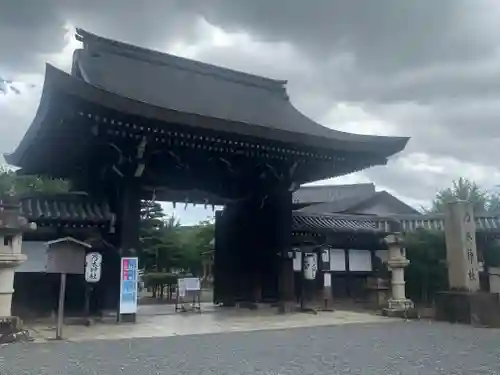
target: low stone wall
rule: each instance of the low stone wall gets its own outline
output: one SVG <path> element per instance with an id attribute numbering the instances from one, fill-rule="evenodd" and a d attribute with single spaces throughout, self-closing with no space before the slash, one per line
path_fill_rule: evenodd
<path id="1" fill-rule="evenodd" d="M 482 326 L 494 328 L 500 328 L 500 300 L 499 295 L 495 293 L 479 292 L 472 293 L 468 292 L 451 291 L 441 292 L 436 295 L 436 320 L 454 323 L 471 324 L 477 326 Z"/>

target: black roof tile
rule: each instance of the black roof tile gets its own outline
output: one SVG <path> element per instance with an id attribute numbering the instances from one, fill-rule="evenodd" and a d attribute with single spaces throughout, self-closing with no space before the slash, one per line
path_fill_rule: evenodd
<path id="1" fill-rule="evenodd" d="M 384 234 L 394 232 L 397 225 L 400 232 L 411 232 L 420 228 L 422 229 L 444 231 L 444 215 L 440 214 L 419 215 L 393 215 L 389 217 L 377 217 L 369 215 L 322 214 L 309 213 L 294 211 L 292 231 L 354 232 L 377 233 Z M 486 215 L 476 215 L 475 219 L 477 232 L 500 232 L 500 216 Z"/>
<path id="2" fill-rule="evenodd" d="M 306 214 L 295 211 L 292 217 L 292 231 L 320 231 L 343 232 L 355 232 L 378 233 L 383 233 L 383 228 L 378 226 L 376 222 L 368 217 L 349 215 L 340 215 L 336 214 L 332 215 L 324 215 Z"/>
<path id="3" fill-rule="evenodd" d="M 85 194 L 80 194 L 69 193 L 65 194 L 38 194 L 20 197 L 21 213 L 28 221 L 37 223 L 39 225 L 50 224 L 96 226 L 101 226 L 108 225 L 112 227 L 115 221 L 115 215 L 111 212 L 108 204 L 94 201 Z"/>
<path id="4" fill-rule="evenodd" d="M 269 130 L 276 130 L 322 138 L 330 141 L 331 146 L 337 149 L 349 151 L 354 147 L 359 151 L 370 151 L 389 155 L 403 150 L 409 138 L 361 135 L 343 132 L 318 124 L 300 112 L 290 103 L 286 90 L 286 81 L 271 79 L 236 71 L 143 48 L 98 36 L 77 28 L 77 36 L 85 48 L 75 51 L 73 73 L 83 78 L 86 82 L 110 92 L 161 108 L 166 108 L 180 112 L 251 125 L 259 135 L 271 135 Z M 228 131 L 237 132 L 233 125 Z M 296 142 L 301 143 L 303 139 L 296 138 Z"/>

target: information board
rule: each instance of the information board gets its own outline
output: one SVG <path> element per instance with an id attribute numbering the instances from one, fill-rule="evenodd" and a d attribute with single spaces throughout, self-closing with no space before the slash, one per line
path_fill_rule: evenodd
<path id="1" fill-rule="evenodd" d="M 120 286 L 120 301 L 119 310 L 120 314 L 135 314 L 137 311 L 138 289 L 138 257 L 125 257 L 121 259 Z"/>
<path id="2" fill-rule="evenodd" d="M 199 278 L 194 277 L 190 277 L 188 278 L 184 278 L 185 288 L 185 289 L 187 292 L 194 291 L 200 291 L 201 289 L 201 283 Z"/>
<path id="3" fill-rule="evenodd" d="M 201 297 L 201 283 L 200 278 L 194 277 L 188 277 L 186 278 L 179 278 L 177 281 L 177 291 L 176 295 L 175 311 L 181 311 L 185 312 L 193 310 L 194 311 L 201 311 L 201 305 L 200 301 Z M 186 306 L 189 304 L 188 300 L 190 300 L 190 308 Z"/>

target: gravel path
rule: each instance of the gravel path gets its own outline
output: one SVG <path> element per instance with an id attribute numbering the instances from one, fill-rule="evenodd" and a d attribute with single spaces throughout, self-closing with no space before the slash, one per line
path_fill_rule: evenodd
<path id="1" fill-rule="evenodd" d="M 0 375 L 78 375 L 82 374 L 119 375 L 145 375 L 149 374 L 182 375 L 208 374 L 231 375 L 246 374 L 250 375 L 273 374 L 287 375 L 380 374 L 466 374 L 483 375 L 500 374 L 500 331 L 437 323 L 401 321 L 393 324 L 357 324 L 327 327 L 302 328 L 277 331 L 260 331 L 162 338 L 120 340 L 71 343 L 19 344 L 0 347 Z"/>

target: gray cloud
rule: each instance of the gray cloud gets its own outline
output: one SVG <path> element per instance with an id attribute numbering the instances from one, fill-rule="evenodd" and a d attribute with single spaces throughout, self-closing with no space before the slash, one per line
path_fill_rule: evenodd
<path id="1" fill-rule="evenodd" d="M 200 16 L 187 8 L 182 0 L 147 0 L 143 1 L 109 0 L 105 1 L 91 0 L 82 1 L 78 0 L 15 0 L 0 0 L 0 75 L 10 75 L 21 72 L 41 71 L 47 54 L 60 52 L 66 42 L 67 23 L 91 30 L 96 33 L 112 38 L 121 39 L 150 48 L 165 49 L 171 41 L 181 39 L 188 41 L 198 38 L 197 21 Z"/>
<path id="2" fill-rule="evenodd" d="M 488 186 L 497 178 L 495 154 L 499 145 L 500 129 L 497 125 L 500 114 L 500 47 L 497 36 L 500 31 L 500 6 L 497 1 L 439 0 L 380 0 L 376 1 L 354 0 L 287 0 L 147 0 L 140 2 L 125 0 L 96 1 L 62 0 L 15 1 L 0 0 L 0 75 L 42 71 L 45 55 L 62 50 L 67 22 L 102 35 L 157 49 L 165 49 L 174 42 L 199 45 L 195 57 L 205 61 L 272 77 L 289 79 L 289 89 L 293 102 L 308 115 L 331 126 L 341 126 L 342 130 L 385 133 L 412 136 L 407 152 L 396 158 L 389 166 L 370 169 L 363 174 L 382 186 L 416 199 L 430 199 L 438 187 L 461 175 L 476 178 Z M 252 39 L 252 48 L 245 39 L 229 47 L 204 46 L 205 30 L 200 25 L 201 18 L 229 32 L 248 33 Z M 11 123 L 23 122 L 14 135 L 17 141 L 27 125 L 25 112 L 13 111 L 0 102 L 0 114 Z M 347 103 L 362 112 L 364 116 L 352 115 L 335 106 L 339 103 Z M 2 139 L 1 152 L 7 146 L 9 136 Z"/>
<path id="3" fill-rule="evenodd" d="M 349 1 L 337 0 L 288 1 L 285 6 L 283 2 L 232 0 L 209 0 L 197 3 L 200 10 L 208 20 L 231 31 L 247 31 L 263 40 L 291 42 L 308 55 L 316 57 L 318 86 L 338 100 L 363 102 L 368 101 L 416 101 L 427 102 L 444 97 L 494 96 L 500 94 L 500 84 L 491 77 L 499 77 L 500 57 L 498 53 L 498 42 L 494 37 L 500 30 L 498 4 L 494 1 L 471 2 L 466 0 L 431 0 L 409 1 L 387 0 L 373 1 L 353 0 Z M 339 66 L 338 56 L 343 56 L 344 65 Z"/>
<path id="4" fill-rule="evenodd" d="M 65 23 L 59 12 L 54 0 L 41 0 L 37 1 L 21 0 L 12 1 L 6 0 L 0 0 L 0 76 L 10 76 L 21 71 L 33 71 L 43 67 L 43 54 L 56 53 L 64 47 Z"/>

